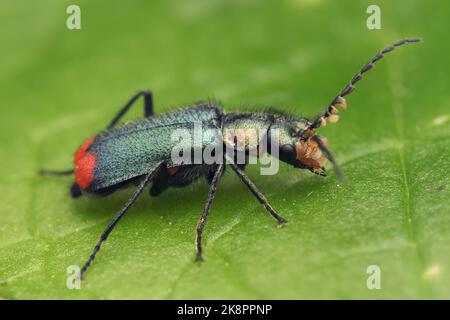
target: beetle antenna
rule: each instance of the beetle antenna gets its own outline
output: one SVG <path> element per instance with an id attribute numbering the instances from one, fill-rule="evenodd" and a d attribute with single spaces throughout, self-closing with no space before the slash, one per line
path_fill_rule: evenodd
<path id="1" fill-rule="evenodd" d="M 363 67 L 355 74 L 351 80 L 340 92 L 332 101 L 329 105 L 325 113 L 317 118 L 305 131 L 306 137 L 310 137 L 314 131 L 314 130 L 323 126 L 328 122 L 332 123 L 336 123 L 339 119 L 339 117 L 336 113 L 338 112 L 337 107 L 347 108 L 347 104 L 344 97 L 350 94 L 355 88 L 355 84 L 361 79 L 363 74 L 372 69 L 377 61 L 381 59 L 388 53 L 392 51 L 396 48 L 405 44 L 412 43 L 420 42 L 422 39 L 415 37 L 417 38 L 406 38 L 398 41 L 387 47 L 382 50 L 376 55 Z"/>

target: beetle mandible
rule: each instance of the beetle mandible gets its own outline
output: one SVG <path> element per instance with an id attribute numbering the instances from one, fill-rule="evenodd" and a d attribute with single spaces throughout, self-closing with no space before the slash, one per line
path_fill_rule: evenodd
<path id="1" fill-rule="evenodd" d="M 364 73 L 372 69 L 375 63 L 397 47 L 409 43 L 419 42 L 420 38 L 405 38 L 383 49 L 356 73 L 350 81 L 329 104 L 324 113 L 311 121 L 307 119 L 272 110 L 257 113 L 243 112 L 224 113 L 220 104 L 209 102 L 201 103 L 186 109 L 154 116 L 151 91 L 141 91 L 132 97 L 113 119 L 105 130 L 85 141 L 75 154 L 74 160 L 75 168 L 63 171 L 41 170 L 40 174 L 69 175 L 75 174 L 75 181 L 71 188 L 72 197 L 76 198 L 82 195 L 106 196 L 123 187 L 138 184 L 137 188 L 130 198 L 102 233 L 90 256 L 80 271 L 80 279 L 94 260 L 103 243 L 117 224 L 141 194 L 145 187 L 152 181 L 150 194 L 155 197 L 169 187 L 182 187 L 190 184 L 201 177 L 205 177 L 210 187 L 206 202 L 196 229 L 196 261 L 203 260 L 202 251 L 202 234 L 219 181 L 227 164 L 232 169 L 268 212 L 273 217 L 281 224 L 287 221 L 278 214 L 244 172 L 245 164 L 238 163 L 235 157 L 224 155 L 227 161 L 193 164 L 171 162 L 171 152 L 174 146 L 170 133 L 177 129 L 192 128 L 193 122 L 201 122 L 215 135 L 221 137 L 221 143 L 237 150 L 237 135 L 229 135 L 237 132 L 237 128 L 252 128 L 269 135 L 277 129 L 278 159 L 297 168 L 307 169 L 320 176 L 326 176 L 324 165 L 328 160 L 332 163 L 337 174 L 342 175 L 327 145 L 327 140 L 317 135 L 316 130 L 328 123 L 338 122 L 338 108 L 347 109 L 347 104 L 344 97 L 351 93 Z M 140 97 L 144 98 L 144 119 L 132 122 L 116 127 L 119 121 Z M 241 151 L 248 152 L 257 149 L 259 154 L 259 144 L 244 144 Z M 214 140 L 204 139 L 200 148 L 206 148 Z"/>

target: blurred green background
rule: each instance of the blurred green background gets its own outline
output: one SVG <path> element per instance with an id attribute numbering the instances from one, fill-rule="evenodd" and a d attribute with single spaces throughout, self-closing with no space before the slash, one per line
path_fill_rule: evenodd
<path id="1" fill-rule="evenodd" d="M 449 29 L 450 3 L 446 1 L 331 1 L 327 0 L 239 1 L 16 1 L 0 1 L 0 37 L 2 45 L 0 64 L 1 112 L 0 207 L 0 297 L 8 299 L 35 298 L 273 298 L 278 299 L 341 298 L 450 298 L 450 199 L 449 182 L 450 128 Z M 70 168 L 73 154 L 82 141 L 106 126 L 120 106 L 138 89 L 153 89 L 157 113 L 210 97 L 222 101 L 226 110 L 256 110 L 269 105 L 301 115 L 316 115 L 368 59 L 385 46 L 406 36 L 421 36 L 425 42 L 400 48 L 380 63 L 357 87 L 339 124 L 322 129 L 348 178 L 340 185 L 332 173 L 326 179 L 283 165 L 278 176 L 260 177 L 258 167 L 248 168 L 249 175 L 273 205 L 290 223 L 280 230 L 237 178 L 228 172 L 221 183 L 205 232 L 205 264 L 194 264 L 195 227 L 208 191 L 203 181 L 182 190 L 171 190 L 154 200 L 144 195 L 111 235 L 79 290 L 66 289 L 66 267 L 83 263 L 102 230 L 133 191 L 126 189 L 106 199 L 71 199 L 68 192 L 72 178 L 38 177 L 38 168 Z M 66 7 L 72 3 L 81 6 L 81 30 L 66 29 Z M 373 3 L 381 7 L 382 30 L 368 30 L 366 8 Z M 369 290 L 366 285 L 368 265 L 381 267 L 381 290 Z M 136 107 L 129 119 L 140 117 L 142 110 Z"/>

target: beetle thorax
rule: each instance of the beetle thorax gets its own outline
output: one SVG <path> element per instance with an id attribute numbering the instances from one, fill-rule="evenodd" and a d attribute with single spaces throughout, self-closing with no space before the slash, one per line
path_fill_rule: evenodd
<path id="1" fill-rule="evenodd" d="M 245 151 L 257 150 L 260 146 L 266 137 L 271 124 L 271 122 L 268 116 L 269 115 L 261 114 L 242 113 L 244 114 L 234 114 L 227 119 L 225 119 L 222 131 L 223 139 L 224 143 L 235 148 L 240 151 L 247 150 Z"/>

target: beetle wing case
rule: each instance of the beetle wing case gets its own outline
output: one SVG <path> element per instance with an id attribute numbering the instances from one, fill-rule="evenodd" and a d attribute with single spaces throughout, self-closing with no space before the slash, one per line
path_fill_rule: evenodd
<path id="1" fill-rule="evenodd" d="M 187 130 L 192 136 L 195 122 L 201 124 L 203 132 L 211 131 L 211 135 L 220 134 L 220 126 L 222 114 L 222 109 L 218 104 L 202 103 L 191 108 L 163 114 L 159 116 L 147 118 L 141 120 L 130 122 L 120 127 L 107 130 L 88 140 L 79 148 L 75 156 L 75 164 L 76 182 L 84 194 L 101 194 L 113 187 L 130 183 L 151 171 L 160 160 L 170 161 L 172 150 L 177 143 L 171 136 L 176 129 Z M 203 144 L 210 143 L 211 139 L 202 138 Z"/>

